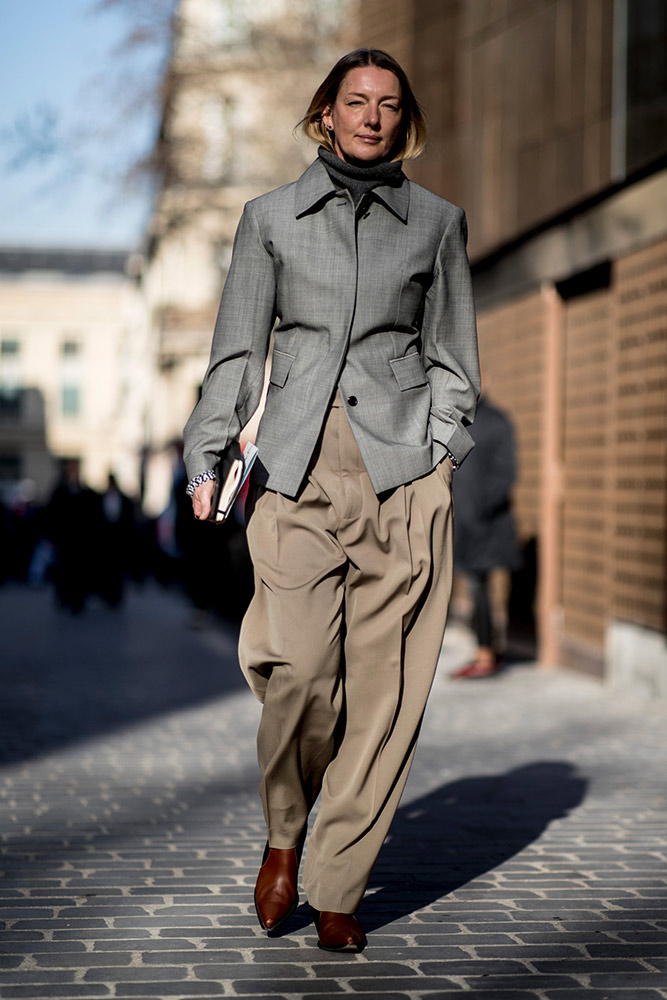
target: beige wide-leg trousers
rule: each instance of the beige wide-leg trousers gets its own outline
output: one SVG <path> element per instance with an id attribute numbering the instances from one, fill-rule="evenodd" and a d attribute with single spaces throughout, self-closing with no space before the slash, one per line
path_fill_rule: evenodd
<path id="1" fill-rule="evenodd" d="M 248 515 L 248 540 L 255 573 L 255 594 L 241 627 L 240 664 L 263 709 L 258 735 L 258 758 L 262 773 L 261 794 L 271 847 L 294 848 L 304 831 L 310 809 L 321 791 L 321 806 L 308 842 L 303 880 L 310 905 L 320 910 L 353 913 L 359 904 L 402 794 L 441 646 L 451 587 L 452 547 L 451 462 L 446 458 L 430 474 L 378 497 L 372 487 L 339 397 L 329 412 L 306 484 L 296 500 L 260 487 Z"/>

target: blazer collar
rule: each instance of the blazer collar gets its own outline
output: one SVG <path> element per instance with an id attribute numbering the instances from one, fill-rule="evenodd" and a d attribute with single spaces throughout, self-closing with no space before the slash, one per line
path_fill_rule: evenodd
<path id="1" fill-rule="evenodd" d="M 319 158 L 313 162 L 296 182 L 295 203 L 295 212 L 297 219 L 325 200 L 335 195 L 338 190 L 321 160 Z M 404 174 L 401 186 L 381 185 L 373 189 L 372 194 L 405 223 L 407 223 L 410 195 L 408 178 Z"/>

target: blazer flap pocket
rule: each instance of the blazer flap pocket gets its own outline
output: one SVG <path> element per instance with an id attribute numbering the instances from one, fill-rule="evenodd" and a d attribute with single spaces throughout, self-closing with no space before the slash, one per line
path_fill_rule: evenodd
<path id="1" fill-rule="evenodd" d="M 415 387 L 427 384 L 428 380 L 419 354 L 415 352 L 401 358 L 390 359 L 390 364 L 399 387 L 402 391 Z"/>
<path id="2" fill-rule="evenodd" d="M 270 382 L 279 387 L 284 387 L 290 370 L 295 358 L 295 356 L 274 349 L 272 357 L 272 361 L 270 377 Z"/>

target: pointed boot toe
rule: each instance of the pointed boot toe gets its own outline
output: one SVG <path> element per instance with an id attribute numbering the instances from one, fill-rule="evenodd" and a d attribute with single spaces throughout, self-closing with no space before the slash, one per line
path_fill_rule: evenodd
<path id="1" fill-rule="evenodd" d="M 299 900 L 297 887 L 299 859 L 297 848 L 287 849 L 272 849 L 266 846 L 263 862 L 258 875 L 254 896 L 255 907 L 259 922 L 263 929 L 269 932 L 277 930 L 295 910 Z"/>

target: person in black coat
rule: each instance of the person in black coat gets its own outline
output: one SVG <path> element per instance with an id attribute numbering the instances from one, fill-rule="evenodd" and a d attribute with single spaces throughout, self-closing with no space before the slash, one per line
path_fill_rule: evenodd
<path id="1" fill-rule="evenodd" d="M 106 489 L 100 496 L 100 525 L 97 542 L 97 558 L 98 590 L 102 598 L 110 607 L 117 608 L 123 603 L 125 581 L 132 568 L 135 556 L 136 536 L 135 512 L 133 501 L 120 490 L 115 476 L 109 472 Z"/>
<path id="2" fill-rule="evenodd" d="M 75 614 L 83 611 L 89 594 L 93 591 L 96 577 L 97 543 L 100 525 L 99 496 L 80 480 L 79 459 L 68 459 L 63 463 L 60 479 L 52 495 L 45 512 L 46 532 L 54 550 L 54 563 L 51 573 L 58 606 Z"/>
<path id="3" fill-rule="evenodd" d="M 453 677 L 469 677 L 486 676 L 496 672 L 498 659 L 494 643 L 494 635 L 489 594 L 489 575 L 492 570 L 502 568 L 512 571 L 520 565 L 520 553 L 511 505 L 511 492 L 516 476 L 516 459 L 513 426 L 508 416 L 482 396 L 479 402 L 475 423 L 468 429 L 475 441 L 475 446 L 463 466 L 454 474 L 453 491 L 455 511 L 454 556 L 455 571 L 462 573 L 468 578 L 474 608 L 473 621 L 478 647 L 473 661 L 454 673 Z"/>

